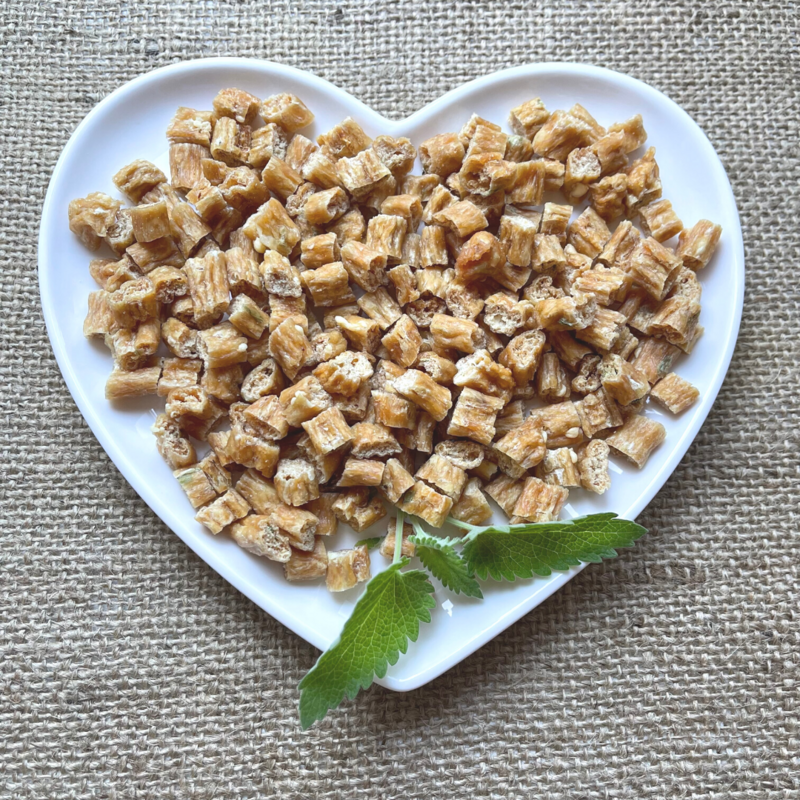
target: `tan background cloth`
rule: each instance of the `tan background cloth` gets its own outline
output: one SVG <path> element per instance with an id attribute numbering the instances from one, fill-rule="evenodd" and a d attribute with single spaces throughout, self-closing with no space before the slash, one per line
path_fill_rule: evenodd
<path id="1" fill-rule="evenodd" d="M 0 6 L 0 264 L 2 420 L 2 554 L 0 558 L 0 797 L 5 798 L 417 798 L 790 798 L 800 791 L 798 704 L 800 649 L 798 498 L 798 276 L 800 268 L 798 122 L 798 7 L 796 3 L 648 2 L 321 2 L 29 2 L 4 0 Z M 733 365 L 710 417 L 683 462 L 641 519 L 651 534 L 618 560 L 589 568 L 534 612 L 431 685 L 404 695 L 373 688 L 304 735 L 297 724 L 295 686 L 318 653 L 225 583 L 156 518 L 117 472 L 81 418 L 55 364 L 40 315 L 36 269 L 36 234 L 48 177 L 64 143 L 84 115 L 115 87 L 145 71 L 186 58 L 221 54 L 271 58 L 318 73 L 389 116 L 406 115 L 467 80 L 511 65 L 540 60 L 574 60 L 615 68 L 651 83 L 681 104 L 707 132 L 728 170 L 743 218 L 748 276 L 743 325 Z"/>

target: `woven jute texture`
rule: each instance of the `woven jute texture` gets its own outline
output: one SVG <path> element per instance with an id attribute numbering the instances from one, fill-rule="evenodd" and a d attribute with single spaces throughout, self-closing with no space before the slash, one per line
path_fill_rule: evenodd
<path id="1" fill-rule="evenodd" d="M 0 5 L 0 304 L 0 355 L 3 543 L 0 558 L 0 797 L 5 798 L 433 798 L 795 798 L 800 796 L 800 623 L 798 409 L 799 316 L 798 5 L 794 2 L 541 2 L 228 2 L 5 2 Z M 707 132 L 730 174 L 745 229 L 747 292 L 742 329 L 732 367 L 714 409 L 683 462 L 641 518 L 651 534 L 615 561 L 589 567 L 542 606 L 437 681 L 407 695 L 373 688 L 304 735 L 297 724 L 295 686 L 318 653 L 227 585 L 154 516 L 114 468 L 73 405 L 53 358 L 41 319 L 36 272 L 36 232 L 48 177 L 65 142 L 84 115 L 110 91 L 141 72 L 183 59 L 213 55 L 264 57 L 312 70 L 389 116 L 403 117 L 455 86 L 496 69 L 537 60 L 575 60 L 613 68 L 647 81 L 680 103 Z"/>

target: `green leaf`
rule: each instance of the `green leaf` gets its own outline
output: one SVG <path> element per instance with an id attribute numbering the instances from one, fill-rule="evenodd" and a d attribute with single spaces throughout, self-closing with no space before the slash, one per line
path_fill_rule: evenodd
<path id="1" fill-rule="evenodd" d="M 351 699 L 371 685 L 374 676 L 384 677 L 389 666 L 397 662 L 399 654 L 407 652 L 408 640 L 414 641 L 418 638 L 420 622 L 430 622 L 430 609 L 434 607 L 433 586 L 422 570 L 399 571 L 410 562 L 406 557 L 371 579 L 345 625 L 337 642 L 322 654 L 315 665 L 300 682 L 300 719 L 303 729 L 309 728 L 315 721 L 324 718 L 328 711 L 338 706 L 346 695 Z"/>
<path id="2" fill-rule="evenodd" d="M 584 562 L 599 562 L 604 559 L 616 557 L 616 548 L 629 547 L 647 531 L 632 521 L 620 519 L 613 513 L 601 513 L 565 521 L 511 526 L 508 532 L 491 529 L 482 531 L 465 543 L 462 553 L 471 572 L 484 580 L 489 574 L 494 580 L 549 576 L 553 570 L 564 570 Z"/>
<path id="3" fill-rule="evenodd" d="M 372 550 L 381 543 L 383 537 L 372 537 L 357 541 L 354 547 L 366 546 L 368 550 Z"/>
<path id="4" fill-rule="evenodd" d="M 467 564 L 454 549 L 454 545 L 460 544 L 462 540 L 453 538 L 449 539 L 436 537 L 427 533 L 415 524 L 415 535 L 409 538 L 416 546 L 416 554 L 422 563 L 444 586 L 453 591 L 468 596 L 483 599 L 483 595 L 479 586 Z"/>

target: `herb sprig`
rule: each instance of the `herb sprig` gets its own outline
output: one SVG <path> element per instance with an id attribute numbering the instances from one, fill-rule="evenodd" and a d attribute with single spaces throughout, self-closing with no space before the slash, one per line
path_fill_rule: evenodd
<path id="1" fill-rule="evenodd" d="M 502 526 L 473 526 L 448 516 L 449 523 L 466 531 L 464 537 L 440 538 L 426 531 L 417 520 L 412 520 L 414 535 L 408 539 L 416 545 L 416 554 L 426 571 L 418 569 L 405 570 L 411 559 L 402 556 L 404 514 L 398 510 L 393 564 L 370 580 L 336 642 L 325 651 L 299 684 L 301 725 L 305 730 L 341 703 L 345 696 L 353 699 L 360 689 L 368 688 L 376 676 L 380 679 L 418 637 L 420 622 L 430 622 L 430 611 L 436 604 L 432 596 L 435 590 L 429 574 L 454 593 L 477 599 L 484 597 L 478 580 L 512 580 L 548 575 L 582 563 L 594 563 L 617 556 L 618 548 L 629 547 L 647 531 L 634 522 L 618 518 L 615 513 L 599 513 L 566 521 Z M 359 543 L 373 548 L 381 539 L 368 539 Z"/>

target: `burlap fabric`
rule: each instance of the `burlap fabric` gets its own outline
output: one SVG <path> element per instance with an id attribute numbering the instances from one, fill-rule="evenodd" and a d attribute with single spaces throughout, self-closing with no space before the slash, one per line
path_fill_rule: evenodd
<path id="1" fill-rule="evenodd" d="M 35 3 L 7 0 L 0 4 L 0 170 L 2 545 L 0 592 L 0 795 L 4 798 L 417 798 L 790 798 L 800 791 L 798 556 L 798 260 L 798 8 L 795 2 L 496 2 L 434 3 L 394 2 L 103 2 Z M 730 174 L 744 224 L 748 277 L 743 325 L 733 365 L 712 414 L 683 462 L 641 519 L 651 534 L 616 561 L 587 569 L 546 603 L 436 682 L 405 696 L 374 688 L 304 735 L 296 719 L 296 685 L 317 652 L 237 593 L 164 527 L 117 472 L 81 418 L 55 365 L 40 315 L 36 269 L 36 232 L 48 177 L 63 145 L 83 116 L 111 90 L 143 71 L 187 58 L 222 54 L 265 57 L 313 70 L 389 116 L 403 117 L 454 86 L 502 67 L 538 60 L 576 60 L 619 69 L 662 89 L 705 128 Z"/>

